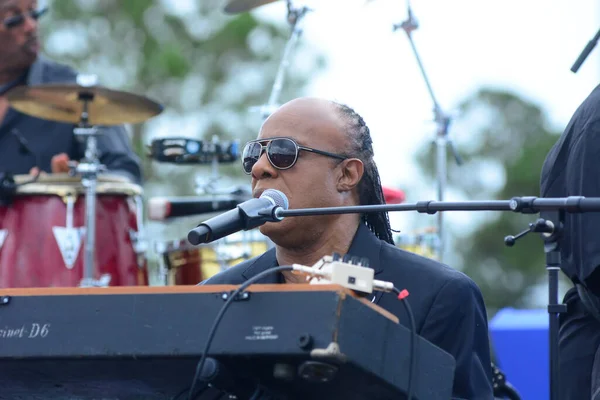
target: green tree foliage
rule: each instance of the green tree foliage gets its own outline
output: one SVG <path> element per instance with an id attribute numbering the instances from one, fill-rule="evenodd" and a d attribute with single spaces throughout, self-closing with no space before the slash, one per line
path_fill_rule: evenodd
<path id="1" fill-rule="evenodd" d="M 266 103 L 289 31 L 284 10 L 279 24 L 258 20 L 251 12 L 232 16 L 224 13 L 222 0 L 55 0 L 49 1 L 50 13 L 40 21 L 45 53 L 57 61 L 68 63 L 80 71 L 98 75 L 102 85 L 147 96 L 165 106 L 163 114 L 147 122 L 132 127 L 134 148 L 143 159 L 146 181 L 172 194 L 192 194 L 194 175 L 205 168 L 162 165 L 148 160 L 145 147 L 152 137 L 180 136 L 182 128 L 191 126 L 195 136 L 209 140 L 215 135 L 221 140 L 238 139 L 242 142 L 256 135 L 262 119 L 259 113 L 249 111 L 250 107 Z M 302 49 L 301 41 L 302 67 L 295 67 L 293 59 L 280 102 L 301 95 L 307 77 L 323 64 L 320 56 Z M 222 167 L 221 175 L 241 177 L 239 163 Z"/>
<path id="2" fill-rule="evenodd" d="M 464 143 L 457 143 L 457 148 L 465 162 L 461 167 L 452 162 L 452 153 L 448 150 L 448 186 L 468 199 L 509 199 L 515 196 L 539 196 L 539 182 L 543 160 L 561 132 L 551 128 L 546 116 L 540 107 L 512 93 L 496 90 L 482 89 L 460 104 L 460 116 L 455 122 L 457 129 L 469 131 L 469 141 Z M 486 213 L 473 231 L 462 237 L 446 223 L 447 235 L 452 237 L 453 251 L 463 259 L 463 272 L 472 277 L 481 288 L 490 312 L 509 306 L 517 307 L 526 305 L 530 288 L 540 283 L 545 283 L 545 258 L 542 241 L 539 235 L 531 234 L 521 239 L 511 248 L 504 246 L 503 239 L 506 235 L 515 234 L 527 228 L 529 223 L 535 221 L 538 215 L 525 215 L 508 212 Z M 428 177 L 435 178 L 435 149 L 426 148 L 419 156 L 419 162 Z"/>

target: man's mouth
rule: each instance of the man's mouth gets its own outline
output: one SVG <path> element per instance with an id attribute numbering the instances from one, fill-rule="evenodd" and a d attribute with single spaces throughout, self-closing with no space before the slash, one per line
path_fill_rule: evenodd
<path id="1" fill-rule="evenodd" d="M 40 45 L 39 41 L 37 37 L 33 37 L 35 38 L 30 38 L 30 39 L 26 41 L 24 47 L 28 49 L 29 50 L 37 52 L 39 50 L 40 46 Z"/>

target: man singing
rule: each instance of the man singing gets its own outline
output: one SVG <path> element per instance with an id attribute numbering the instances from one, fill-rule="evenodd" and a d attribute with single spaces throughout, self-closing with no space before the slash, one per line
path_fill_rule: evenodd
<path id="1" fill-rule="evenodd" d="M 36 85 L 50 83 L 72 83 L 76 81 L 77 73 L 69 67 L 50 61 L 39 54 L 38 19 L 46 10 L 38 8 L 37 2 L 32 0 L 0 0 L 0 172 L 9 172 L 16 174 L 34 173 L 39 169 L 46 172 L 60 173 L 69 172 L 68 160 L 80 160 L 83 156 L 84 146 L 74 136 L 72 124 L 44 120 L 23 114 L 10 107 L 5 95 L 11 89 L 20 85 Z M 106 166 L 110 173 L 123 176 L 136 183 L 141 183 L 141 172 L 139 160 L 132 150 L 124 126 L 117 126 L 102 130 L 103 134 L 98 137 L 98 146 L 100 162 Z M 36 165 L 35 157 L 22 151 L 18 136 L 24 138 L 34 154 L 38 157 L 40 165 Z"/>
<path id="2" fill-rule="evenodd" d="M 363 214 L 351 214 L 285 218 L 282 222 L 267 223 L 259 229 L 275 243 L 275 248 L 213 276 L 201 284 L 240 284 L 261 272 L 274 266 L 298 264 L 311 266 L 325 256 L 337 253 L 367 258 L 378 279 L 392 282 L 408 290 L 419 335 L 451 354 L 456 359 L 453 398 L 470 399 L 493 399 L 490 354 L 486 310 L 479 288 L 464 274 L 437 262 L 402 250 L 394 246 L 387 212 Z M 290 209 L 383 204 L 384 199 L 374 155 L 370 131 L 362 117 L 347 106 L 316 98 L 300 98 L 285 104 L 266 120 L 257 138 L 246 145 L 242 155 L 244 173 L 250 175 L 254 197 L 259 197 L 265 189 L 278 189 L 288 197 Z M 407 322 L 408 316 L 394 294 L 378 294 L 374 302 L 398 316 L 402 324 Z M 298 275 L 284 274 L 268 277 L 258 283 L 292 284 L 299 282 Z"/>
<path id="3" fill-rule="evenodd" d="M 566 213 L 563 233 L 559 242 L 561 253 L 561 269 L 574 285 L 565 295 L 564 302 L 567 306 L 567 312 L 559 317 L 559 358 L 560 392 L 558 396 L 561 400 L 600 399 L 600 211 L 588 213 Z M 541 181 L 541 197 L 562 197 L 573 196 L 600 197 L 600 84 L 591 93 L 577 109 L 560 138 L 550 151 L 543 165 Z"/>

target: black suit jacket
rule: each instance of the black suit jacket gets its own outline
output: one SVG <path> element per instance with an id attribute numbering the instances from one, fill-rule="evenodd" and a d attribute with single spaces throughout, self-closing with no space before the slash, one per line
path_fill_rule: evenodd
<path id="1" fill-rule="evenodd" d="M 408 299 L 414 314 L 417 332 L 422 337 L 451 354 L 456 359 L 456 367 L 453 391 L 453 398 L 470 399 L 493 399 L 492 376 L 486 309 L 480 290 L 472 280 L 462 273 L 440 263 L 397 248 L 377 238 L 365 225 L 361 224 L 358 229 L 350 248 L 348 254 L 368 258 L 370 267 L 375 270 L 376 279 L 393 282 L 400 290 L 406 289 L 410 292 Z M 252 277 L 265 270 L 278 265 L 274 248 L 257 257 L 245 261 L 212 277 L 200 284 L 240 284 Z M 404 308 L 393 293 L 378 292 L 374 302 L 399 317 L 400 322 L 410 329 L 409 320 Z M 282 283 L 281 276 L 273 274 L 262 279 L 256 283 Z"/>

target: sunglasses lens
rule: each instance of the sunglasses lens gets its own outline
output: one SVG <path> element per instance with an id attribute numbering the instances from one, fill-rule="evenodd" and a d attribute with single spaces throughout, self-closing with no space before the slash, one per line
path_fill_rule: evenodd
<path id="1" fill-rule="evenodd" d="M 295 163 L 297 154 L 297 149 L 296 145 L 292 140 L 286 139 L 273 139 L 270 143 L 268 147 L 268 155 L 271 162 L 276 168 L 285 169 L 289 168 Z"/>
<path id="2" fill-rule="evenodd" d="M 243 168 L 246 173 L 250 173 L 254 165 L 259 159 L 261 155 L 262 146 L 258 143 L 254 142 L 255 143 L 248 143 L 244 148 L 242 155 L 242 160 Z"/>
<path id="3" fill-rule="evenodd" d="M 4 24 L 6 28 L 14 28 L 22 24 L 25 20 L 24 16 L 22 15 L 18 15 L 16 16 L 10 17 L 4 20 Z"/>

